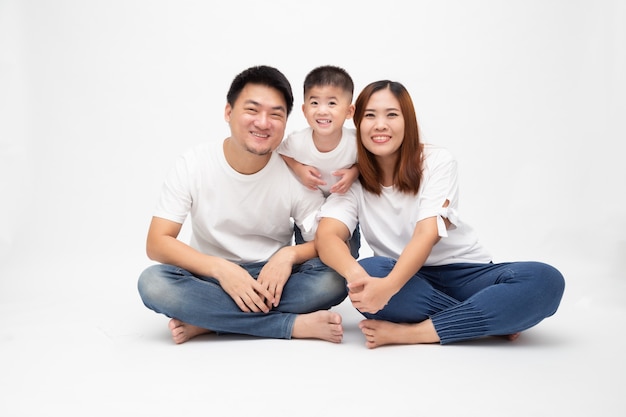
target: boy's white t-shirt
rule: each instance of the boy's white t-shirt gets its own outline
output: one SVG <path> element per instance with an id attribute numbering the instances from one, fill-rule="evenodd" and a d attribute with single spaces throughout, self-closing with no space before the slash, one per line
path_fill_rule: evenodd
<path id="1" fill-rule="evenodd" d="M 315 146 L 312 135 L 314 131 L 309 127 L 289 134 L 282 142 L 276 152 L 292 158 L 301 163 L 307 165 L 312 166 L 318 169 L 322 175 L 321 179 L 327 184 L 319 187 L 327 197 L 330 193 L 330 189 L 341 177 L 332 175 L 333 172 L 339 169 L 349 168 L 357 162 L 357 153 L 356 130 L 354 129 L 343 127 L 341 140 L 336 148 L 328 152 L 320 152 Z"/>
<path id="2" fill-rule="evenodd" d="M 412 237 L 417 222 L 430 217 L 437 217 L 440 240 L 433 248 L 424 265 L 426 266 L 459 263 L 487 263 L 491 261 L 491 256 L 480 243 L 474 230 L 458 218 L 458 189 L 457 162 L 448 150 L 431 145 L 424 145 L 424 171 L 421 185 L 417 195 L 403 193 L 392 187 L 384 187 L 380 196 L 365 191 L 357 180 L 346 194 L 330 194 L 320 212 L 320 217 L 330 217 L 340 220 L 352 231 L 359 222 L 362 235 L 376 256 L 382 256 L 398 259 L 400 255 Z M 443 220 L 445 216 L 452 224 L 447 230 Z M 450 202 L 447 208 L 442 207 L 446 199 Z"/>
<path id="3" fill-rule="evenodd" d="M 325 198 L 319 190 L 309 190 L 300 183 L 280 156 L 275 151 L 266 166 L 259 172 L 249 175 L 240 174 L 231 167 L 225 159 L 222 140 L 200 145 L 188 151 L 177 159 L 173 168 L 166 177 L 154 215 L 181 224 L 190 214 L 192 231 L 190 245 L 203 253 L 223 258 L 238 263 L 245 263 L 267 261 L 278 249 L 291 244 L 294 220 L 302 232 L 305 240 L 312 240 L 317 226 L 316 215 Z"/>

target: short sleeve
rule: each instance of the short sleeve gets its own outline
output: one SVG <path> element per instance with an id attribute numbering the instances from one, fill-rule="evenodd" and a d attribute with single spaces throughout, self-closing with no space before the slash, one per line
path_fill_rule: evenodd
<path id="1" fill-rule="evenodd" d="M 159 199 L 153 216 L 162 218 L 182 224 L 185 220 L 191 209 L 193 199 L 190 187 L 188 159 L 181 155 L 176 161 L 173 167 L 167 175 L 162 187 Z"/>
<path id="2" fill-rule="evenodd" d="M 419 202 L 415 220 L 416 223 L 426 218 L 437 217 L 438 233 L 440 237 L 448 237 L 444 218 L 449 219 L 451 229 L 455 228 L 458 223 L 458 165 L 456 160 L 450 152 L 443 148 L 437 148 L 425 147 L 425 156 L 424 173 L 419 193 Z M 446 201 L 448 201 L 448 206 L 444 207 Z"/>
<path id="3" fill-rule="evenodd" d="M 340 221 L 345 224 L 348 229 L 351 233 L 355 229 L 358 223 L 358 200 L 357 193 L 362 190 L 357 180 L 345 194 L 332 193 L 328 196 L 318 215 L 318 221 L 322 218 L 326 217 L 333 218 Z"/>

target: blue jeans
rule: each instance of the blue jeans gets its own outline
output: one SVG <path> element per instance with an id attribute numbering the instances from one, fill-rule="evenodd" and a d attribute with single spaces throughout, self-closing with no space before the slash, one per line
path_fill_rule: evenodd
<path id="1" fill-rule="evenodd" d="M 149 266 L 140 276 L 138 282 L 138 290 L 144 304 L 155 312 L 219 333 L 230 333 L 272 338 L 290 339 L 295 319 L 298 314 L 328 309 L 342 302 L 347 295 L 345 280 L 341 276 L 325 265 L 316 257 L 304 263 L 294 266 L 291 276 L 284 287 L 279 306 L 274 308 L 268 313 L 243 312 L 213 277 L 197 276 L 179 267 L 163 264 Z M 241 264 L 256 280 L 265 263 Z"/>
<path id="2" fill-rule="evenodd" d="M 528 329 L 556 312 L 564 292 L 565 282 L 560 272 L 551 266 L 540 262 L 513 262 L 496 264 L 476 264 L 466 263 L 423 267 L 390 300 L 386 307 L 375 314 L 361 313 L 368 318 L 403 323 L 416 323 L 431 318 L 442 344 L 488 336 L 513 334 Z M 397 261 L 384 257 L 371 257 L 359 261 L 371 277 L 386 277 Z"/>

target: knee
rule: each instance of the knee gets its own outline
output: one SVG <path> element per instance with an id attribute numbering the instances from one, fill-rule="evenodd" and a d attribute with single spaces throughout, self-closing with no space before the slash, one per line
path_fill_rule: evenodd
<path id="1" fill-rule="evenodd" d="M 327 309 L 339 304 L 347 297 L 348 291 L 345 279 L 339 274 L 328 267 L 323 273 L 319 275 L 319 279 L 310 281 L 312 285 L 307 292 L 309 295 L 311 300 L 318 300 L 321 304 L 323 309 Z"/>
<path id="2" fill-rule="evenodd" d="M 333 298 L 337 298 L 343 300 L 348 295 L 348 291 L 345 279 L 339 274 L 333 270 L 329 268 L 327 272 L 323 276 L 323 282 L 319 287 L 322 293 L 330 294 L 334 294 Z"/>
<path id="3" fill-rule="evenodd" d="M 537 275 L 541 277 L 541 280 L 545 289 L 559 296 L 559 300 L 564 291 L 565 285 L 565 280 L 562 274 L 559 270 L 552 266 L 544 263 L 534 263 L 539 271 Z"/>
<path id="4" fill-rule="evenodd" d="M 137 285 L 138 291 L 142 300 L 146 306 L 152 305 L 154 300 L 160 299 L 165 291 L 165 286 L 163 282 L 162 265 L 152 265 L 144 270 L 139 277 Z"/>
<path id="5" fill-rule="evenodd" d="M 537 262 L 532 263 L 535 273 L 533 274 L 536 278 L 535 283 L 539 298 L 546 300 L 546 304 L 549 311 L 548 315 L 551 315 L 555 313 L 559 306 L 565 289 L 565 280 L 561 272 L 553 266 L 543 263 Z"/>
<path id="6" fill-rule="evenodd" d="M 358 261 L 360 265 L 364 268 L 369 275 L 373 277 L 384 277 L 388 275 L 395 265 L 396 261 L 394 259 L 380 256 L 375 256 L 373 257 L 365 258 Z"/>

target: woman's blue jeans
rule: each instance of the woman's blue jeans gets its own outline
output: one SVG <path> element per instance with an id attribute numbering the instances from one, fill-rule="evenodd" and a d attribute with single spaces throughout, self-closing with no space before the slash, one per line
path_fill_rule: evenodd
<path id="1" fill-rule="evenodd" d="M 197 276 L 181 268 L 164 264 L 149 266 L 140 276 L 138 282 L 138 291 L 145 305 L 154 311 L 190 324 L 211 330 L 217 333 L 230 333 L 272 338 L 290 339 L 294 322 L 298 314 L 308 313 L 319 310 L 326 310 L 342 302 L 347 295 L 345 280 L 316 257 L 302 264 L 293 267 L 292 274 L 284 287 L 279 306 L 274 308 L 268 313 L 243 312 L 214 278 Z M 256 279 L 265 263 L 254 263 L 241 265 Z"/>
<path id="2" fill-rule="evenodd" d="M 562 274 L 552 266 L 538 262 L 513 262 L 496 264 L 476 264 L 466 263 L 424 267 L 404 285 L 402 289 L 392 297 L 386 307 L 375 314 L 361 313 L 368 318 L 403 323 L 416 323 L 431 318 L 442 344 L 488 336 L 513 334 L 528 329 L 556 312 L 564 291 L 565 283 Z M 397 261 L 384 257 L 371 257 L 359 261 L 371 277 L 386 277 Z"/>

